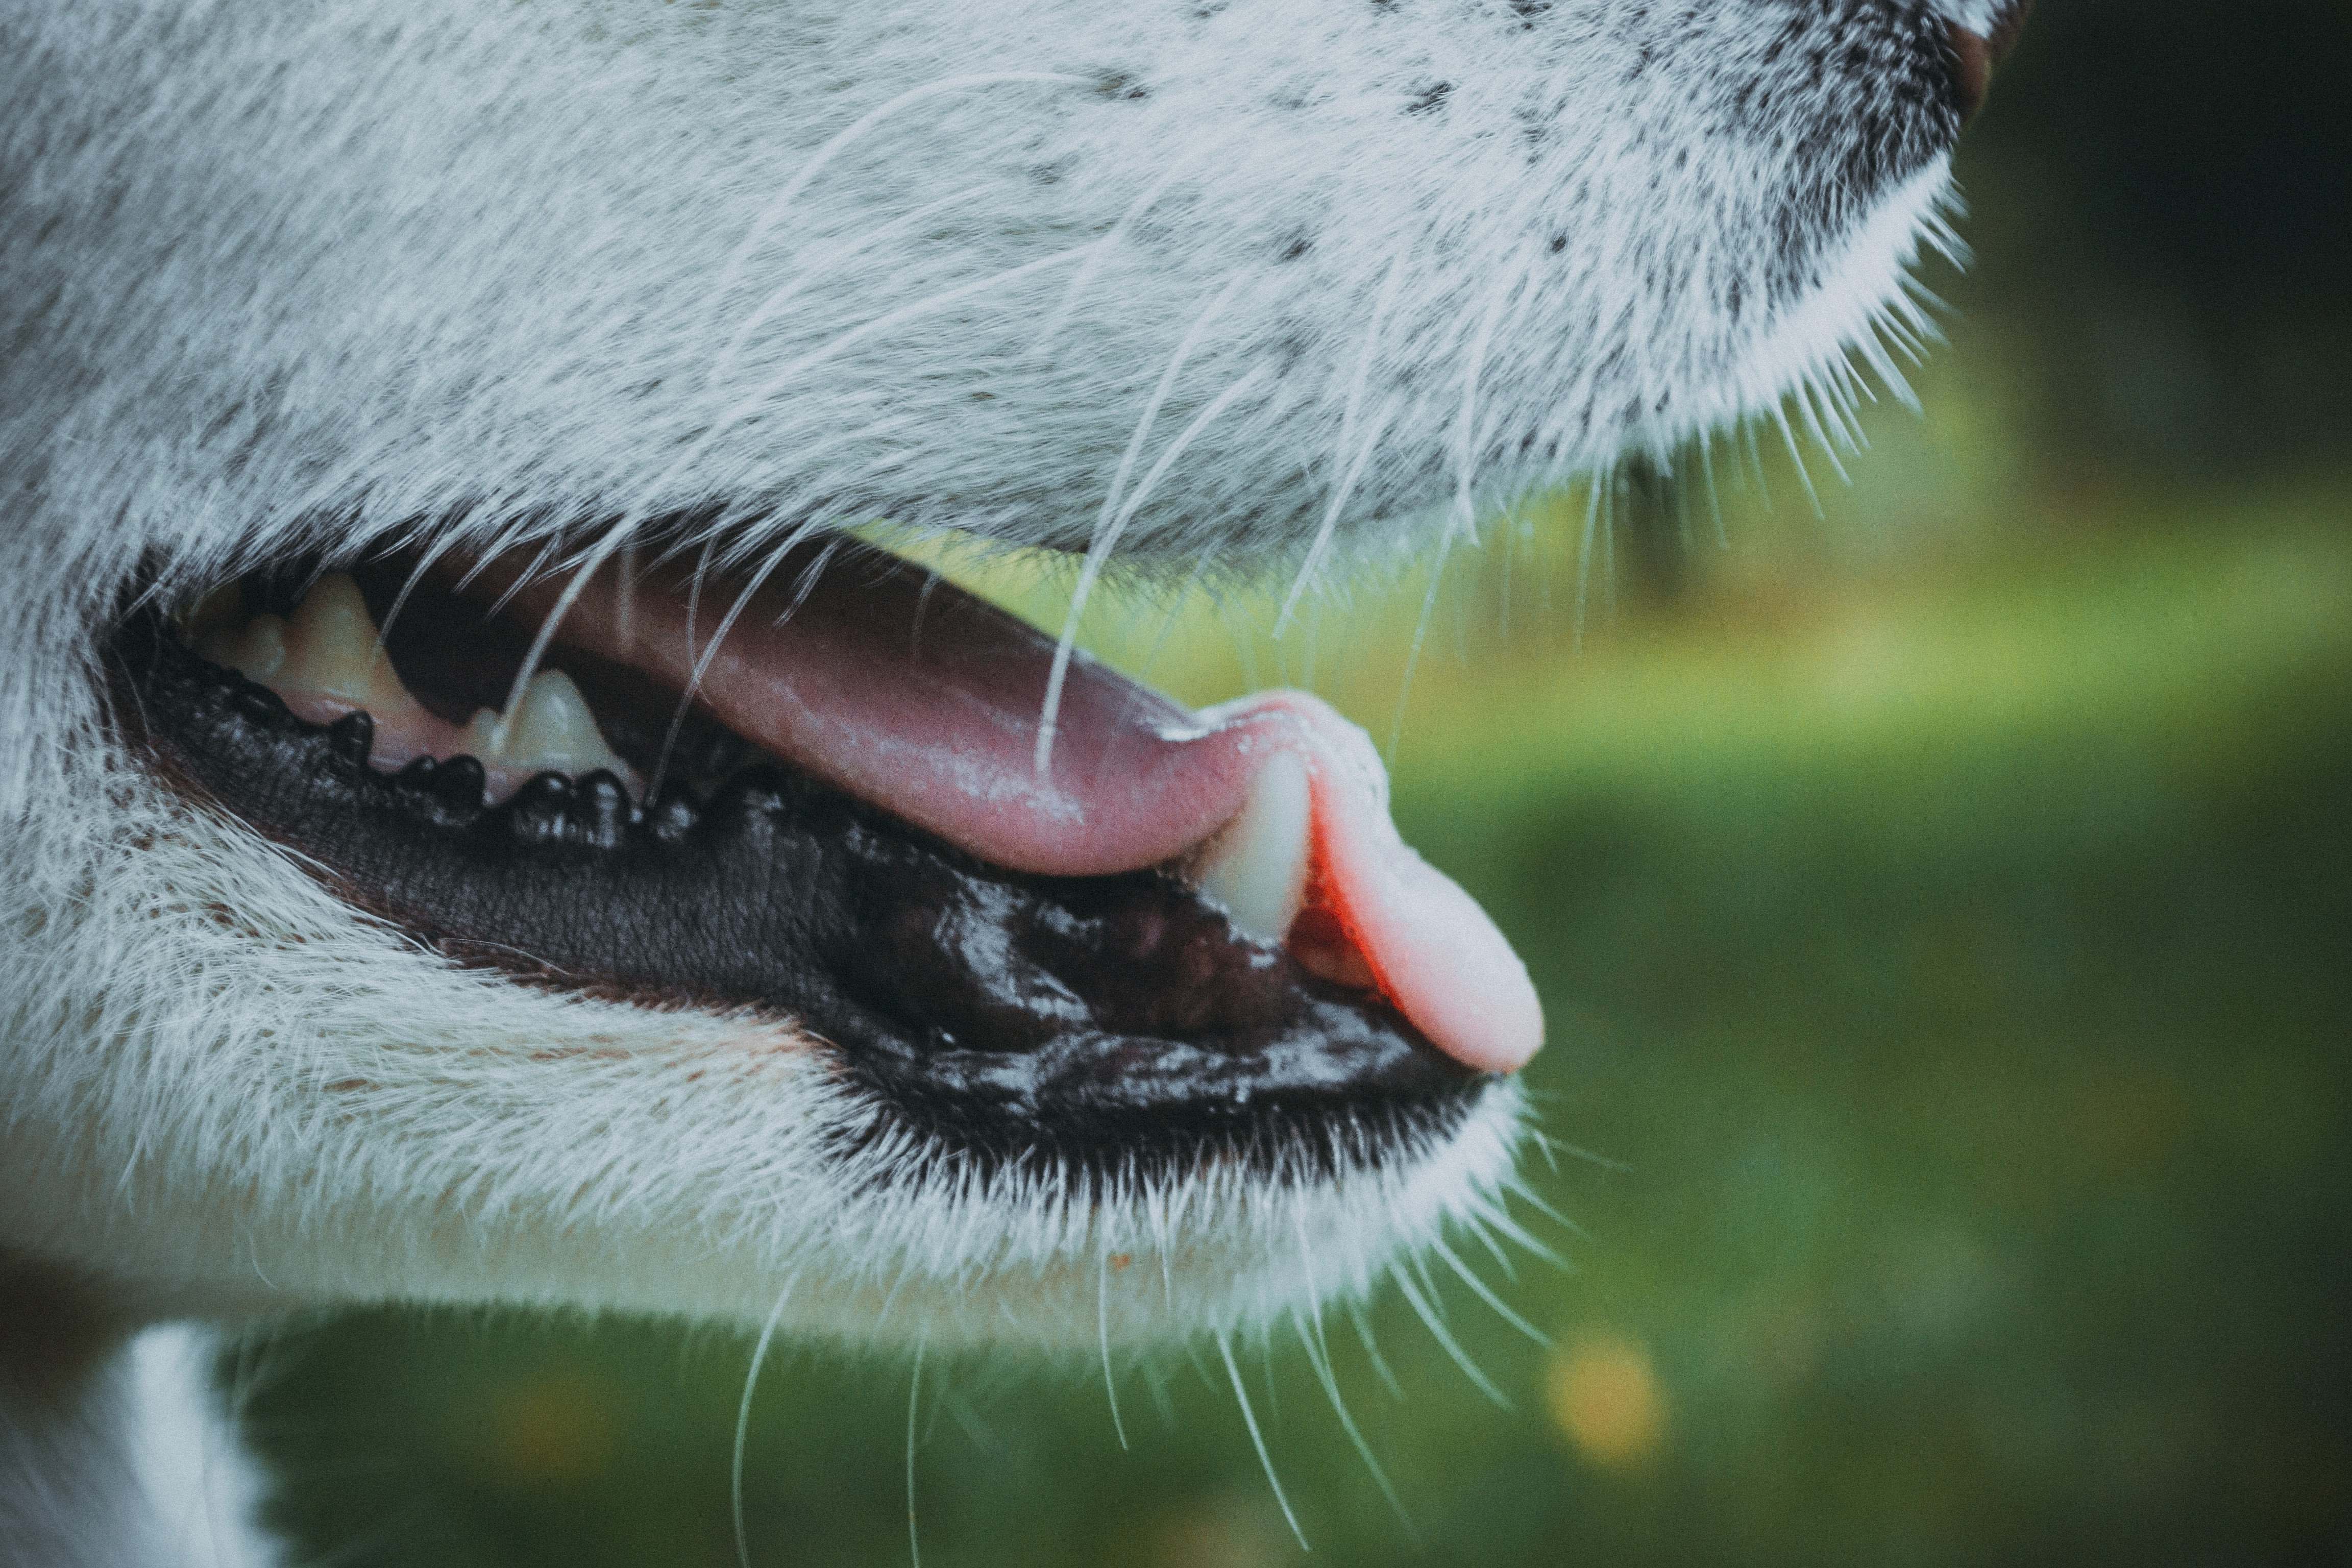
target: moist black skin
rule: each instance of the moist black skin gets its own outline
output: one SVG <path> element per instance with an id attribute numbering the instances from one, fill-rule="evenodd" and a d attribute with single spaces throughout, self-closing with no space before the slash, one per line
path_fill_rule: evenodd
<path id="1" fill-rule="evenodd" d="M 642 810 L 610 773 L 538 775 L 496 808 L 483 805 L 481 766 L 467 756 L 383 773 L 368 765 L 373 724 L 363 712 L 323 727 L 301 721 L 268 689 L 197 657 L 152 608 L 122 620 L 108 647 L 124 730 L 174 783 L 331 868 L 336 891 L 468 963 L 496 967 L 530 982 L 649 1002 L 751 1008 L 794 1023 L 835 1046 L 843 1069 L 887 1109 L 866 1137 L 909 1125 L 990 1169 L 1052 1157 L 1099 1181 L 1196 1167 L 1204 1157 L 1234 1155 L 1279 1178 L 1375 1162 L 1412 1137 L 1449 1131 L 1491 1079 L 1448 1059 L 1378 995 L 1324 981 L 1276 949 L 1247 939 L 1184 884 L 1154 870 L 1080 879 L 1032 876 L 994 868 L 798 772 L 770 762 L 735 773 L 706 794 L 675 783 Z"/>

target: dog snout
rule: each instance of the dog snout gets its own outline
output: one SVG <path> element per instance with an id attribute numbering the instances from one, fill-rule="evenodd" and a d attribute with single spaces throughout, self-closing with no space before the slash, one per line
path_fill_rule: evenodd
<path id="1" fill-rule="evenodd" d="M 1979 26 L 1956 21 L 1948 26 L 1955 89 L 1963 118 L 1972 117 L 1981 107 L 1990 89 L 1994 70 L 2014 47 L 2031 12 L 2032 0 L 2008 0 L 1992 7 L 1990 16 Z"/>

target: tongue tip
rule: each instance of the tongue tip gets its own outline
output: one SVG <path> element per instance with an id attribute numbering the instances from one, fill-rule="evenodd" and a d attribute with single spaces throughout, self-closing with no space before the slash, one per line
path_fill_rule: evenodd
<path id="1" fill-rule="evenodd" d="M 1373 963 L 1391 999 L 1441 1051 L 1474 1070 L 1506 1076 L 1525 1068 L 1544 1044 L 1545 1026 L 1540 1002 L 1524 963 L 1484 910 L 1461 888 L 1399 843 L 1401 864 L 1392 863 L 1385 907 L 1359 928 L 1372 948 Z"/>
<path id="2" fill-rule="evenodd" d="M 1474 1070 L 1498 1075 L 1515 1074 L 1530 1062 L 1544 1044 L 1544 1022 L 1540 1004 L 1523 964 L 1505 947 L 1500 955 L 1509 961 L 1507 972 L 1494 963 L 1466 964 L 1451 978 L 1453 995 L 1439 1002 L 1423 997 L 1418 1009 L 1407 1013 L 1443 1052 Z"/>
<path id="3" fill-rule="evenodd" d="M 1541 1005 L 1525 965 L 1490 918 L 1468 893 L 1403 843 L 1390 815 L 1385 771 L 1368 736 L 1322 702 L 1304 693 L 1276 691 L 1228 707 L 1217 718 L 1269 715 L 1282 724 L 1280 745 L 1304 760 L 1311 783 L 1310 900 L 1320 906 L 1317 925 L 1337 926 L 1388 1000 L 1443 1053 L 1473 1070 L 1500 1075 L 1517 1072 L 1532 1060 L 1545 1039 Z"/>

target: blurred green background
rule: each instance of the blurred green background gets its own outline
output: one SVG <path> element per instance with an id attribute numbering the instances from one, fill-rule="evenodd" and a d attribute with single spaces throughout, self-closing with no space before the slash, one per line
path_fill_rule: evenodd
<path id="1" fill-rule="evenodd" d="M 1277 639 L 1269 602 L 1175 594 L 1090 616 L 1099 649 L 1196 700 L 1277 680 L 1314 685 L 1391 743 L 1405 835 L 1481 897 L 1527 958 L 1546 997 L 1553 1041 L 1528 1077 L 1560 1150 L 1529 1183 L 1575 1229 L 1519 1209 L 1568 1265 L 1468 1257 L 1549 1342 L 1525 1338 L 1457 1281 L 1439 1280 L 1449 1328 L 1507 1404 L 1483 1395 L 1402 1301 L 1373 1304 L 1377 1365 L 1344 1318 L 1333 1326 L 1340 1386 L 1403 1508 L 1386 1500 L 1294 1345 L 1243 1365 L 1315 1562 L 1332 1563 L 2352 1563 L 2352 8 L 2339 0 L 2056 0 L 2044 6 L 1961 159 L 1976 266 L 1932 275 L 1950 338 L 1917 379 L 1927 416 L 1872 409 L 1864 454 L 1805 454 L 1818 508 L 1786 454 L 1719 468 L 1723 543 L 1701 493 L 1686 553 L 1603 536 L 1586 574 L 1581 496 L 1497 525 L 1484 553 L 1316 607 Z M 262 1439 L 291 1480 L 281 1516 L 316 1563 L 731 1565 L 730 1454 L 749 1345 L 721 1333 L 467 1315 L 352 1317 L 249 1349 L 237 1366 Z M 749 1427 L 743 1524 L 754 1564 L 907 1563 L 910 1480 L 922 1563 L 1248 1567 L 1300 1561 L 1219 1368 L 1176 1356 L 1121 1373 L 1122 1451 L 1097 1372 L 934 1359 L 925 1367 L 909 1470 L 908 1365 L 794 1349 L 770 1361 Z M 1064 579 L 993 584 L 1051 620 Z"/>

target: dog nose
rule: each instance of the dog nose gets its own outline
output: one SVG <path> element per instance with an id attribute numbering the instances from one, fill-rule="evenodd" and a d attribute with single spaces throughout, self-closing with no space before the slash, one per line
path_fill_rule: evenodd
<path id="1" fill-rule="evenodd" d="M 1972 117 L 1982 105 L 1990 89 L 1994 69 L 2014 46 L 2032 8 L 2032 0 L 2006 0 L 1994 7 L 1990 20 L 1980 30 L 1955 21 L 1949 28 L 1955 85 L 1963 119 Z"/>

